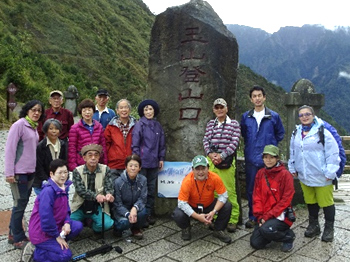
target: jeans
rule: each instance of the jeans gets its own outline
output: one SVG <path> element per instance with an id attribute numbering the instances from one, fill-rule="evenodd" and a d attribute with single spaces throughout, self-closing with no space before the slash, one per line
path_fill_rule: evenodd
<path id="1" fill-rule="evenodd" d="M 157 183 L 158 173 L 159 169 L 157 168 L 142 168 L 140 172 L 140 174 L 144 175 L 147 179 L 147 190 L 148 190 L 146 207 L 147 213 L 147 215 L 151 215 L 152 214 L 154 210 L 155 200 L 156 189 Z"/>
<path id="2" fill-rule="evenodd" d="M 29 200 L 31 194 L 32 188 L 32 184 L 34 180 L 34 172 L 29 174 L 19 174 L 15 175 L 16 183 L 11 183 L 10 186 L 13 198 L 14 204 L 12 209 L 12 213 L 10 221 L 9 230 L 10 228 L 10 233 L 14 238 L 14 242 L 19 242 L 23 241 L 26 237 L 23 228 L 22 222 L 25 210 Z"/>
<path id="3" fill-rule="evenodd" d="M 224 205 L 218 212 L 218 214 L 214 224 L 214 229 L 218 231 L 226 230 L 225 229 L 230 219 L 232 206 L 230 202 L 228 200 Z M 177 206 L 173 212 L 172 217 L 176 223 L 179 228 L 183 229 L 188 228 L 190 225 L 190 217 L 179 208 Z M 207 214 L 208 213 L 213 210 L 218 199 L 214 199 L 214 200 L 209 206 L 204 208 L 203 213 Z M 199 209 L 192 207 L 194 211 L 198 213 Z"/>
<path id="4" fill-rule="evenodd" d="M 128 229 L 132 227 L 139 229 L 143 228 L 144 225 L 146 221 L 147 213 L 146 209 L 144 207 L 144 209 L 137 213 L 137 223 L 133 224 L 130 224 L 129 219 L 125 217 L 117 217 L 115 221 L 114 228 L 116 230 L 121 232 Z"/>

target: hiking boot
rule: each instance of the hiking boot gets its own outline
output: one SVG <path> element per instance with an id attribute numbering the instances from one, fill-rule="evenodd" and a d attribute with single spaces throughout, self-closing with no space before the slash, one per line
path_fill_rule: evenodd
<path id="1" fill-rule="evenodd" d="M 84 221 L 84 225 L 89 228 L 92 228 L 93 220 L 90 218 L 86 218 Z"/>
<path id="2" fill-rule="evenodd" d="M 134 229 L 131 229 L 132 234 L 135 239 L 140 240 L 143 238 L 143 234 L 141 230 L 137 228 L 132 228 Z"/>
<path id="3" fill-rule="evenodd" d="M 22 240 L 23 241 L 13 243 L 14 248 L 17 249 L 23 249 L 26 245 L 28 243 L 27 239 L 26 239 Z"/>
<path id="4" fill-rule="evenodd" d="M 237 229 L 237 224 L 233 223 L 229 223 L 227 226 L 226 230 L 231 233 L 235 232 Z"/>
<path id="5" fill-rule="evenodd" d="M 282 244 L 281 251 L 286 252 L 290 252 L 294 247 L 293 242 L 283 242 Z"/>
<path id="6" fill-rule="evenodd" d="M 154 217 L 150 215 L 147 217 L 147 221 L 149 225 L 153 225 L 157 222 L 156 221 L 155 217 Z"/>
<path id="7" fill-rule="evenodd" d="M 122 231 L 114 229 L 113 231 L 113 235 L 116 237 L 122 237 Z"/>
<path id="8" fill-rule="evenodd" d="M 145 224 L 144 222 L 143 228 L 148 228 L 150 224 L 149 223 L 146 218 Z"/>
<path id="9" fill-rule="evenodd" d="M 325 226 L 322 236 L 321 240 L 325 242 L 332 242 L 334 238 L 334 222 L 329 221 L 325 221 Z"/>
<path id="10" fill-rule="evenodd" d="M 227 243 L 231 243 L 231 237 L 227 236 L 225 232 L 221 230 L 219 231 L 215 230 L 213 234 L 213 236 L 217 238 L 223 242 Z"/>
<path id="11" fill-rule="evenodd" d="M 182 233 L 181 238 L 186 241 L 191 240 L 191 229 L 192 228 L 188 227 L 184 229 L 182 229 Z"/>
<path id="12" fill-rule="evenodd" d="M 215 225 L 213 221 L 210 225 L 209 223 L 209 230 L 214 231 L 215 229 Z"/>
<path id="13" fill-rule="evenodd" d="M 250 219 L 245 223 L 245 227 L 248 228 L 254 228 L 257 223 L 256 222 L 256 221 Z"/>
<path id="14" fill-rule="evenodd" d="M 27 242 L 22 251 L 21 256 L 21 262 L 32 262 L 33 260 L 33 255 L 35 248 L 35 247 L 31 242 Z"/>
<path id="15" fill-rule="evenodd" d="M 13 235 L 9 234 L 8 237 L 8 244 L 14 244 L 15 242 L 14 243 L 14 239 Z M 26 237 L 25 240 L 29 242 L 30 241 L 28 237 Z"/>
<path id="16" fill-rule="evenodd" d="M 307 237 L 311 238 L 316 236 L 320 234 L 321 233 L 320 228 L 319 221 L 318 223 L 318 218 L 314 219 L 316 218 L 310 216 L 309 219 L 309 224 L 305 232 L 304 231 L 304 236 Z"/>

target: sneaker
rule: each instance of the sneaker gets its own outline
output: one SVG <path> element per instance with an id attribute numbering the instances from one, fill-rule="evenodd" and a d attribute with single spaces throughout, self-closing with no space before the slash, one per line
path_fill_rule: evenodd
<path id="1" fill-rule="evenodd" d="M 245 227 L 248 228 L 254 228 L 257 223 L 256 222 L 256 221 L 250 219 L 245 223 Z"/>
<path id="2" fill-rule="evenodd" d="M 147 217 L 147 223 L 148 221 L 149 225 L 153 225 L 157 222 L 156 221 L 155 217 L 154 217 L 150 215 Z"/>
<path id="3" fill-rule="evenodd" d="M 191 240 L 191 229 L 192 228 L 188 227 L 184 229 L 182 229 L 182 233 L 181 238 L 186 241 Z"/>
<path id="4" fill-rule="evenodd" d="M 285 242 L 282 244 L 281 251 L 286 252 L 290 252 L 294 247 L 293 242 Z"/>
<path id="5" fill-rule="evenodd" d="M 34 254 L 35 247 L 31 242 L 27 242 L 22 251 L 21 258 L 21 262 L 32 262 L 33 260 L 33 252 Z"/>
<path id="6" fill-rule="evenodd" d="M 231 223 L 230 222 L 227 226 L 227 228 L 226 228 L 228 232 L 232 233 L 236 231 L 237 229 L 237 224 Z"/>
<path id="7" fill-rule="evenodd" d="M 23 241 L 13 243 L 13 245 L 15 248 L 16 249 L 23 249 L 26 245 L 28 243 L 27 239 L 26 239 L 22 240 Z"/>
<path id="8" fill-rule="evenodd" d="M 134 238 L 139 240 L 143 238 L 143 234 L 141 230 L 136 228 L 132 228 L 134 229 L 131 229 L 132 234 Z"/>
<path id="9" fill-rule="evenodd" d="M 214 231 L 213 236 L 217 238 L 223 242 L 227 243 L 231 243 L 232 239 L 231 241 L 231 237 L 227 236 L 225 232 L 221 230 L 219 231 Z"/>

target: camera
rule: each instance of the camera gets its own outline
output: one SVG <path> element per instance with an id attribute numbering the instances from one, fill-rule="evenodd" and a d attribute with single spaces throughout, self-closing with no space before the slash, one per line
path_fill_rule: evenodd
<path id="1" fill-rule="evenodd" d="M 213 152 L 218 153 L 219 151 L 219 146 L 214 144 L 211 144 L 210 147 L 210 152 Z"/>
<path id="2" fill-rule="evenodd" d="M 204 208 L 203 204 L 197 204 L 198 214 L 200 214 L 204 213 Z"/>
<path id="3" fill-rule="evenodd" d="M 296 217 L 294 215 L 294 211 L 292 207 L 287 207 L 285 211 L 286 216 L 289 221 L 294 222 L 296 221 Z"/>

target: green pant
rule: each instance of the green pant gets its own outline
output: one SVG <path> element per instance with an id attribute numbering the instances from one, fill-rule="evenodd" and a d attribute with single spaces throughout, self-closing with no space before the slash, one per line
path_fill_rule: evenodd
<path id="1" fill-rule="evenodd" d="M 216 168 L 214 164 L 212 162 L 208 156 L 207 158 L 209 162 L 209 170 L 219 175 L 223 182 L 228 193 L 228 199 L 232 205 L 232 209 L 230 218 L 229 223 L 237 224 L 239 219 L 239 212 L 240 210 L 239 205 L 237 199 L 236 189 L 235 178 L 235 158 L 230 168 L 226 169 L 220 169 Z"/>

